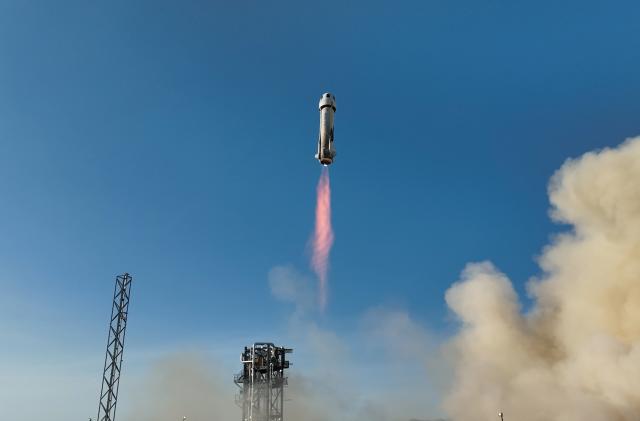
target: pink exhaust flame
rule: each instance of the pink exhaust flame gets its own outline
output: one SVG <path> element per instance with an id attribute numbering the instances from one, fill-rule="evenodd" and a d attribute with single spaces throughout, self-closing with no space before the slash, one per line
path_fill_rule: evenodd
<path id="1" fill-rule="evenodd" d="M 314 235 L 312 239 L 312 251 L 311 266 L 319 280 L 319 300 L 320 308 L 324 311 L 327 301 L 327 284 L 329 260 L 330 251 L 334 240 L 334 236 L 331 223 L 331 196 L 329 175 L 328 168 L 324 167 L 317 186 L 316 222 Z"/>

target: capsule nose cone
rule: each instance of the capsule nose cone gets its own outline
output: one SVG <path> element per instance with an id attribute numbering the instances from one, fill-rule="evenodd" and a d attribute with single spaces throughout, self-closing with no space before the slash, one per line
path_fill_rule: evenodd
<path id="1" fill-rule="evenodd" d="M 319 103 L 319 108 L 320 110 L 325 107 L 331 107 L 335 112 L 336 108 L 336 100 L 334 95 L 330 93 L 324 93 L 321 97 Z"/>

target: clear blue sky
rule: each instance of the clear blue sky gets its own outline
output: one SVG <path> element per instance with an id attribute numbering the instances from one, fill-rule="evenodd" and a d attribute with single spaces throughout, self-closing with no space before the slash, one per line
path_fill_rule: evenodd
<path id="1" fill-rule="evenodd" d="M 212 340 L 251 341 L 257 335 L 278 335 L 291 308 L 271 298 L 266 276 L 271 267 L 285 263 L 309 274 L 307 242 L 313 227 L 315 185 L 321 168 L 313 158 L 318 128 L 317 102 L 321 93 L 330 90 L 337 98 L 335 147 L 339 153 L 331 170 L 335 242 L 331 258 L 329 307 L 317 323 L 337 329 L 349 325 L 370 307 L 384 305 L 404 308 L 433 331 L 445 334 L 452 327 L 442 296 L 467 262 L 490 259 L 513 279 L 519 291 L 537 270 L 534 258 L 557 228 L 548 220 L 547 180 L 566 158 L 617 143 L 640 132 L 640 47 L 638 2 L 528 2 L 494 1 L 321 2 L 129 1 L 89 2 L 0 1 L 0 280 L 4 336 L 12 342 L 0 352 L 9 358 L 28 355 L 43 364 L 71 338 L 100 353 L 95 359 L 100 366 L 114 276 L 128 270 L 134 277 L 130 341 L 132 349 Z"/>

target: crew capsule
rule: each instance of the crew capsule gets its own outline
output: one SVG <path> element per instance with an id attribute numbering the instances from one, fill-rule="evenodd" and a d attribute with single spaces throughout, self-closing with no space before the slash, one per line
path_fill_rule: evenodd
<path id="1" fill-rule="evenodd" d="M 330 93 L 324 93 L 319 101 L 320 121 L 320 129 L 317 148 L 317 153 L 315 157 L 322 165 L 331 165 L 336 154 L 333 144 L 334 138 L 334 114 L 336 110 L 336 103 L 335 96 Z"/>

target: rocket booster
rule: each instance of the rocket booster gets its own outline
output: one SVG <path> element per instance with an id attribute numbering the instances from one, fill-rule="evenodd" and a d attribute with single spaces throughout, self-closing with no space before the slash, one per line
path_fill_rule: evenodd
<path id="1" fill-rule="evenodd" d="M 333 144 L 334 138 L 334 114 L 336 110 L 336 103 L 335 96 L 330 93 L 326 93 L 322 95 L 319 103 L 320 119 L 320 129 L 316 157 L 322 165 L 331 165 L 336 154 Z"/>

